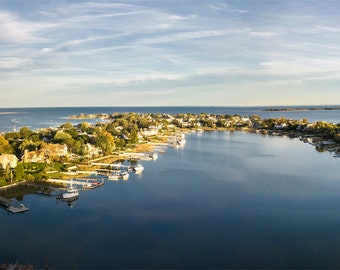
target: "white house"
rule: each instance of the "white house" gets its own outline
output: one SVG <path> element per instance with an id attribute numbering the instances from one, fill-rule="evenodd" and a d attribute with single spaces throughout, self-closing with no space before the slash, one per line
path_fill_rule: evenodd
<path id="1" fill-rule="evenodd" d="M 9 168 L 15 168 L 17 165 L 18 159 L 15 155 L 11 154 L 4 154 L 0 155 L 0 166 L 4 169 L 8 168 L 6 167 L 9 166 L 11 167 Z"/>

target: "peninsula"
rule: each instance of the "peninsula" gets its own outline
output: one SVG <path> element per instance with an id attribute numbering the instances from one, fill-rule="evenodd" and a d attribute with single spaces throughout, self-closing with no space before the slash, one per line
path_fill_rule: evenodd
<path id="1" fill-rule="evenodd" d="M 197 114 L 144 114 L 130 112 L 132 113 L 95 114 L 87 115 L 70 116 L 70 118 L 84 119 L 82 123 L 75 125 L 68 122 L 58 127 L 42 129 L 33 131 L 26 127 L 22 127 L 18 132 L 0 133 L 0 187 L 25 180 L 32 181 L 44 181 L 50 179 L 67 179 L 76 174 L 80 174 L 94 170 L 93 163 L 98 160 L 102 163 L 109 163 L 133 158 L 152 157 L 156 147 L 165 146 L 175 147 L 180 145 L 182 136 L 185 132 L 222 130 L 227 131 L 239 131 L 254 132 L 267 135 L 282 136 L 293 138 L 299 138 L 305 142 L 313 144 L 318 151 L 333 151 L 336 157 L 340 152 L 340 125 L 321 121 L 309 123 L 307 119 L 298 120 L 282 118 L 261 119 L 259 116 L 221 115 L 201 113 Z M 101 119 L 95 124 L 89 124 L 86 119 Z"/>

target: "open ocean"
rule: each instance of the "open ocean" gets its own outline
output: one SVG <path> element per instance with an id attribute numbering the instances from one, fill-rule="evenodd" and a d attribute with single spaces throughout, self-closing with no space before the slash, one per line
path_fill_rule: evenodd
<path id="1" fill-rule="evenodd" d="M 93 119 L 79 120 L 71 120 L 66 118 L 71 115 L 78 115 L 81 113 L 90 114 L 103 113 L 126 112 L 151 113 L 169 113 L 173 114 L 180 113 L 191 113 L 198 114 L 203 112 L 205 113 L 239 115 L 243 116 L 256 114 L 263 118 L 272 118 L 283 117 L 293 119 L 298 119 L 307 118 L 310 122 L 323 120 L 334 123 L 340 123 L 340 110 L 313 110 L 281 112 L 268 111 L 264 111 L 267 107 L 58 107 L 54 108 L 0 108 L 0 132 L 6 132 L 20 129 L 20 127 L 26 126 L 33 130 L 42 128 L 58 126 L 66 122 L 79 123 L 85 121 L 90 122 L 98 121 Z M 334 106 L 298 106 L 295 108 L 315 108 L 334 107 Z"/>

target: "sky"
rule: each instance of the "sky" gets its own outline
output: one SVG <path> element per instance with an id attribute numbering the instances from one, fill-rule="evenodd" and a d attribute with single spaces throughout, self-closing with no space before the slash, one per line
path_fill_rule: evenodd
<path id="1" fill-rule="evenodd" d="M 340 1 L 336 0 L 185 0 L 130 0 L 114 1 L 22 0 L 0 0 L 0 107 L 117 106 L 229 106 L 306 105 L 340 104 Z"/>

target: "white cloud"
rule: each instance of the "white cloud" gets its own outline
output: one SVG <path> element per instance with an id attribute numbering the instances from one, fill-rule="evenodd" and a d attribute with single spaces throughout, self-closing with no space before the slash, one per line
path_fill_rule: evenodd
<path id="1" fill-rule="evenodd" d="M 277 36 L 278 34 L 274 32 L 259 32 L 253 31 L 255 32 L 250 32 L 250 36 L 255 37 L 268 37 Z"/>
<path id="2" fill-rule="evenodd" d="M 36 27 L 32 24 L 27 22 L 22 21 L 16 16 L 8 12 L 0 12 L 0 42 L 9 43 L 31 42 L 31 41 L 35 40 L 33 33 Z"/>
<path id="3" fill-rule="evenodd" d="M 239 33 L 244 31 L 244 29 L 236 29 L 232 30 L 211 30 L 195 31 L 181 32 L 173 34 L 165 35 L 160 36 L 155 38 L 143 39 L 138 42 L 140 44 L 154 44 L 169 43 L 182 41 L 198 39 L 211 38 L 215 37 L 224 36 L 231 34 Z"/>
<path id="4" fill-rule="evenodd" d="M 147 93 L 163 93 L 167 100 L 163 103 L 180 98 L 180 94 L 172 89 L 187 90 L 191 93 L 195 90 L 203 92 L 196 94 L 202 98 L 204 88 L 212 88 L 221 93 L 226 89 L 232 89 L 237 92 L 238 87 L 244 89 L 297 86 L 299 90 L 306 84 L 316 82 L 320 85 L 338 81 L 340 70 L 340 37 L 339 18 L 334 16 L 329 18 L 327 13 L 321 9 L 314 13 L 307 9 L 304 16 L 304 9 L 294 10 L 295 5 L 285 2 L 275 1 L 269 5 L 267 1 L 247 1 L 247 6 L 241 1 L 214 1 L 190 3 L 183 0 L 174 3 L 169 0 L 156 1 L 132 0 L 118 2 L 101 0 L 97 1 L 52 1 L 34 0 L 29 11 L 19 6 L 8 6 L 8 11 L 0 11 L 0 64 L 1 74 L 0 89 L 20 89 L 23 101 L 33 92 L 42 96 L 59 95 L 67 95 L 72 92 L 78 94 L 80 100 L 89 99 L 93 91 L 100 93 L 140 93 L 140 97 Z M 298 6 L 304 6 L 304 2 L 300 2 Z M 170 100 L 170 95 L 178 95 Z M 153 102 L 162 102 L 159 98 Z M 187 100 L 192 101 L 188 94 Z"/>
<path id="5" fill-rule="evenodd" d="M 239 13 L 248 13 L 248 10 L 240 9 L 236 9 L 232 7 L 232 6 L 225 3 L 220 3 L 216 4 L 209 4 L 208 7 L 209 9 L 217 11 L 223 11 Z"/>
<path id="6" fill-rule="evenodd" d="M 22 58 L 18 58 L 12 57 L 14 58 L 0 58 L 0 69 L 14 69 L 22 66 L 28 63 L 28 59 Z"/>

